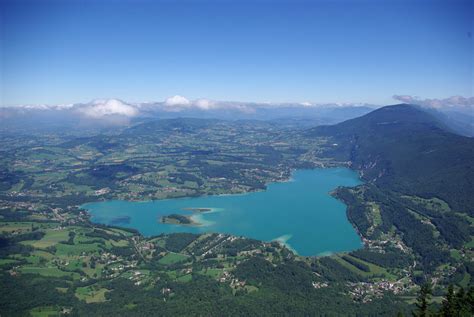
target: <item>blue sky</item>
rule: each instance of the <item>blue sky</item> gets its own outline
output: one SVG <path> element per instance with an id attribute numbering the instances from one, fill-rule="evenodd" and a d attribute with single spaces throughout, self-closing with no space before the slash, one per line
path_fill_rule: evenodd
<path id="1" fill-rule="evenodd" d="M 130 101 L 162 100 L 171 95 L 179 94 L 191 98 L 268 102 L 283 102 L 292 101 L 393 103 L 392 94 L 403 94 L 434 98 L 456 95 L 470 96 L 473 92 L 473 1 L 337 1 L 143 1 L 1 1 L 0 2 L 1 105 L 85 102 L 95 98 L 115 97 Z"/>

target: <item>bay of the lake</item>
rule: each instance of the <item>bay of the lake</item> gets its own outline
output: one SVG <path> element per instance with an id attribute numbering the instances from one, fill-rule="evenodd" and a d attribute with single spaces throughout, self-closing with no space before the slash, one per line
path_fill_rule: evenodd
<path id="1" fill-rule="evenodd" d="M 157 235 L 162 233 L 185 232 L 199 233 L 208 232 L 225 233 L 267 241 L 278 240 L 285 243 L 299 254 L 305 256 L 352 250 L 362 247 L 361 240 L 347 218 L 345 205 L 328 194 L 339 186 L 355 186 L 361 183 L 357 173 L 347 168 L 327 168 L 329 169 L 296 170 L 289 182 L 270 183 L 265 191 L 236 195 L 223 195 L 136 202 L 113 200 L 85 204 L 81 206 L 90 213 L 92 222 L 115 225 L 137 229 L 145 236 Z M 160 223 L 160 217 L 170 214 L 194 215 L 192 218 L 200 222 L 202 226 L 185 226 Z M 195 213 L 185 208 L 210 208 L 211 212 Z"/>

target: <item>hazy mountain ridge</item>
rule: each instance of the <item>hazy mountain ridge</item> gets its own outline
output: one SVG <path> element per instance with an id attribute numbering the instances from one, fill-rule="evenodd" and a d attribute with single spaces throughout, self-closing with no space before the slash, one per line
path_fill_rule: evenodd
<path id="1" fill-rule="evenodd" d="M 176 96 L 161 102 L 139 103 L 130 103 L 117 99 L 99 99 L 86 103 L 79 103 L 64 105 L 30 105 L 10 107 L 0 107 L 0 120 L 3 130 L 8 132 L 39 131 L 58 131 L 65 128 L 70 131 L 91 130 L 102 131 L 106 129 L 127 127 L 158 119 L 175 119 L 182 118 L 232 120 L 246 120 L 273 121 L 279 124 L 291 127 L 309 127 L 324 124 L 333 124 L 368 113 L 374 109 L 375 105 L 345 104 L 333 104 L 269 103 L 230 102 L 214 101 L 203 99 L 190 101 L 183 97 Z"/>

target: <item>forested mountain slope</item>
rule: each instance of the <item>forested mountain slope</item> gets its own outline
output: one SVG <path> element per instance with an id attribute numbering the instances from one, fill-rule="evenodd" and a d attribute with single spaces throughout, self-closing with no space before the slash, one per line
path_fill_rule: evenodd
<path id="1" fill-rule="evenodd" d="M 405 104 L 383 107 L 364 116 L 332 126 L 323 126 L 314 128 L 308 131 L 308 135 L 331 135 L 336 144 L 325 154 L 340 159 L 349 160 L 354 168 L 360 170 L 362 177 L 366 180 L 386 189 L 415 195 L 427 198 L 437 197 L 445 201 L 455 210 L 474 215 L 474 197 L 472 193 L 474 182 L 474 139 L 454 134 L 442 123 L 430 114 L 415 106 Z"/>
<path id="2" fill-rule="evenodd" d="M 340 188 L 333 194 L 346 203 L 348 218 L 363 237 L 369 253 L 362 256 L 377 259 L 380 253 L 398 250 L 408 259 L 413 258 L 410 275 L 419 282 L 431 275 L 445 281 L 469 283 L 473 267 L 469 260 L 472 256 L 474 198 L 472 194 L 474 186 L 474 139 L 455 134 L 433 115 L 416 106 L 401 104 L 378 109 L 364 116 L 332 126 L 317 127 L 307 131 L 307 137 L 316 139 L 324 136 L 330 140 L 323 151 L 323 156 L 348 162 L 351 167 L 359 171 L 366 183 L 355 188 Z"/>

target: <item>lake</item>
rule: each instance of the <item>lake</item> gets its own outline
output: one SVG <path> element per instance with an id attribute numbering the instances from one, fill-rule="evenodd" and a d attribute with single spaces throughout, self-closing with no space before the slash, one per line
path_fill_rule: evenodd
<path id="1" fill-rule="evenodd" d="M 361 183 L 357 173 L 347 168 L 327 168 L 329 169 L 296 170 L 289 182 L 270 183 L 265 191 L 236 195 L 207 196 L 194 198 L 185 198 L 138 202 L 132 202 L 115 200 L 84 204 L 82 207 L 88 210 L 93 222 L 138 229 L 145 236 L 157 235 L 161 233 L 184 232 L 200 233 L 207 232 L 227 233 L 265 241 L 278 240 L 301 255 L 319 255 L 334 252 L 354 250 L 362 246 L 361 240 L 346 217 L 346 206 L 328 193 L 339 186 L 355 186 Z M 186 226 L 160 223 L 159 217 L 170 214 L 193 215 L 192 219 L 201 223 L 201 226 Z M 210 208 L 211 212 L 201 213 L 193 213 L 185 208 Z"/>

